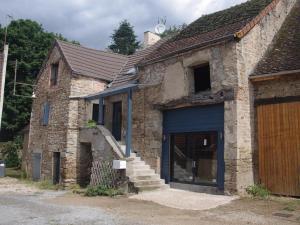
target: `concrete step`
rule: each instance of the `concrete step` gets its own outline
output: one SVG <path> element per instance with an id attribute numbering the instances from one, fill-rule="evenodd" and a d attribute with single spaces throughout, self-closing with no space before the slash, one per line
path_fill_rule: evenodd
<path id="1" fill-rule="evenodd" d="M 140 175 L 136 176 L 138 175 L 133 175 L 131 178 L 134 180 L 153 180 L 160 179 L 160 176 L 156 174 L 152 175 Z"/>
<path id="2" fill-rule="evenodd" d="M 132 175 L 137 176 L 144 176 L 155 175 L 155 171 L 152 169 L 140 169 L 142 170 L 137 169 L 130 172 L 132 172 Z"/>
<path id="3" fill-rule="evenodd" d="M 135 185 L 135 186 L 138 190 L 140 192 L 146 191 L 150 191 L 160 189 L 165 189 L 169 188 L 169 186 L 165 184 L 161 184 L 163 185 Z"/>
<path id="4" fill-rule="evenodd" d="M 131 165 L 131 168 L 135 170 L 146 170 L 150 169 L 150 166 L 145 164 L 135 164 Z"/>
<path id="5" fill-rule="evenodd" d="M 136 186 L 140 186 L 157 185 L 159 186 L 164 184 L 164 181 L 158 179 L 156 180 L 141 180 L 133 179 L 135 180 L 131 180 Z"/>

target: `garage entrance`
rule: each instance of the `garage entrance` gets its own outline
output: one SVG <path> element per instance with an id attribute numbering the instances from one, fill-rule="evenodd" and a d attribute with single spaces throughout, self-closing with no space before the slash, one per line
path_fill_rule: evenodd
<path id="1" fill-rule="evenodd" d="M 217 188 L 223 191 L 224 185 L 224 155 L 223 151 L 224 147 L 223 141 L 224 113 L 224 105 L 211 105 L 213 106 L 208 106 L 185 108 L 170 110 L 164 112 L 163 125 L 163 130 L 164 138 L 162 156 L 162 176 L 166 181 L 167 183 L 171 182 L 193 184 L 213 186 L 219 187 Z"/>
<path id="2" fill-rule="evenodd" d="M 283 103 L 258 105 L 257 110 L 258 137 L 259 157 L 259 176 L 260 182 L 266 186 L 272 193 L 276 194 L 292 196 L 300 196 L 300 101 L 296 102 L 287 102 Z"/>

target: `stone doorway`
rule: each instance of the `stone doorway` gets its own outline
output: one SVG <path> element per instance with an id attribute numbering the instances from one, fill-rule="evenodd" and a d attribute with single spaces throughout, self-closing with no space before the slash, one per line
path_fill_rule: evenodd
<path id="1" fill-rule="evenodd" d="M 91 143 L 80 143 L 79 161 L 78 166 L 78 170 L 79 174 L 78 179 L 78 183 L 81 187 L 85 187 L 90 184 L 90 180 L 92 165 L 93 161 L 92 148 Z"/>

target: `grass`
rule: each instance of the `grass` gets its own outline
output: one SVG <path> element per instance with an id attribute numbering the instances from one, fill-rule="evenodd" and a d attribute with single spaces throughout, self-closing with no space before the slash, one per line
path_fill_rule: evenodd
<path id="1" fill-rule="evenodd" d="M 17 178 L 18 179 L 22 179 L 24 175 L 24 171 L 23 173 L 19 168 L 6 168 L 5 171 L 5 175 L 9 177 Z"/>
<path id="2" fill-rule="evenodd" d="M 270 195 L 270 191 L 262 185 L 252 185 L 246 188 L 246 192 L 254 198 L 263 199 L 268 199 Z"/>
<path id="3" fill-rule="evenodd" d="M 113 197 L 118 195 L 122 195 L 124 194 L 121 190 L 110 188 L 104 187 L 106 186 L 99 185 L 97 186 L 88 186 L 85 192 L 85 196 L 93 197 L 94 196 L 106 196 Z"/>
<path id="4" fill-rule="evenodd" d="M 300 200 L 296 199 L 295 200 L 291 200 L 287 202 L 284 203 L 284 207 L 283 210 L 291 212 L 298 210 L 300 210 Z"/>

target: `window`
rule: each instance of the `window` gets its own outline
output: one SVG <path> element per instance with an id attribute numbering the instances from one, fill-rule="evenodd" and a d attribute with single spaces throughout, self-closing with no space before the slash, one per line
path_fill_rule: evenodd
<path id="1" fill-rule="evenodd" d="M 206 91 L 211 89 L 210 76 L 210 69 L 209 64 L 207 64 L 197 67 L 194 68 L 194 92 L 197 93 L 202 91 Z"/>
<path id="2" fill-rule="evenodd" d="M 56 64 L 52 64 L 51 67 L 51 73 L 50 82 L 50 86 L 54 86 L 57 85 L 58 77 L 58 69 L 59 65 L 57 62 Z"/>
<path id="3" fill-rule="evenodd" d="M 50 106 L 48 102 L 45 102 L 43 105 L 42 113 L 42 117 L 41 122 L 43 126 L 44 124 L 44 126 L 48 125 L 49 121 Z"/>
<path id="4" fill-rule="evenodd" d="M 99 119 L 99 104 L 93 104 L 92 111 L 92 120 L 98 123 Z M 102 118 L 103 123 L 104 123 L 105 107 L 105 105 L 103 105 L 103 109 Z"/>

